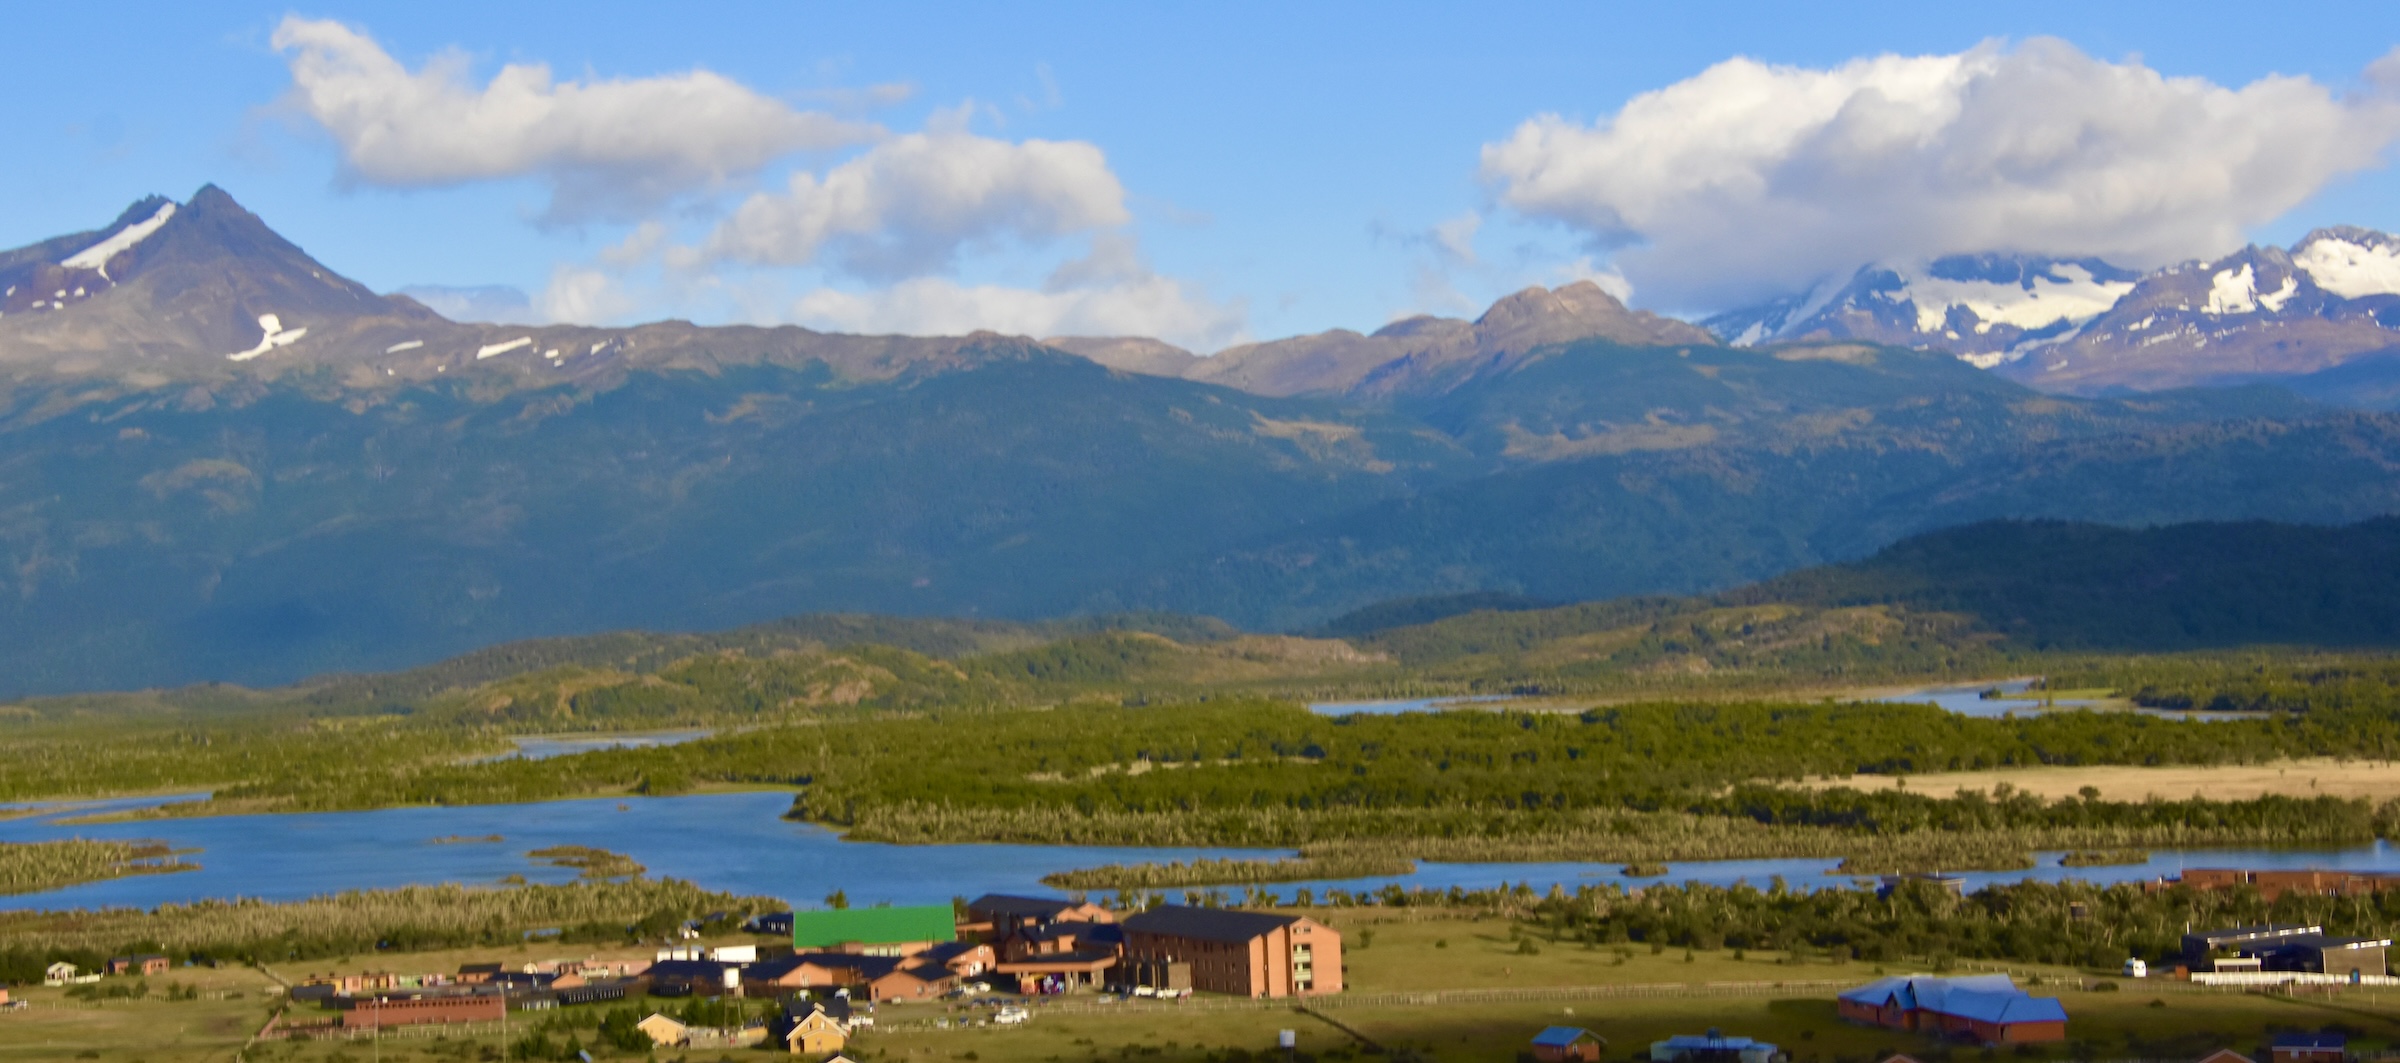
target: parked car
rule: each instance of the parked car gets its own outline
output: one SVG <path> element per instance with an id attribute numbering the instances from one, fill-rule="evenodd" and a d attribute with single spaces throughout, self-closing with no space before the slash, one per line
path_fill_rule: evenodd
<path id="1" fill-rule="evenodd" d="M 1022 1024 L 1030 1018 L 1030 1012 L 1020 1007 L 1004 1007 L 995 1014 L 992 1021 L 997 1024 L 1008 1025 Z"/>

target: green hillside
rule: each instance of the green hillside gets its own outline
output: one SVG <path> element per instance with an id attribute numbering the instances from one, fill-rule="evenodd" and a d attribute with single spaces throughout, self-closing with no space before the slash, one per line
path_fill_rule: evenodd
<path id="1" fill-rule="evenodd" d="M 1914 536 L 1859 562 L 1814 567 L 1717 595 L 1619 599 L 1538 610 L 1476 612 L 1354 637 L 1360 648 L 1386 653 L 1420 674 L 1497 679 L 1579 688 L 1601 678 L 1698 677 L 1720 685 L 1745 674 L 1767 684 L 2043 670 L 2056 655 L 2173 653 L 2257 646 L 2375 649 L 2400 647 L 2400 519 L 2381 518 L 2339 528 L 2267 523 L 2196 523 L 2141 529 L 2052 521 L 1993 521 Z"/>
<path id="2" fill-rule="evenodd" d="M 1873 551 L 1912 533 L 1995 518 L 2056 518 L 2128 524 L 2251 519 L 2341 523 L 2400 511 L 2400 416 L 2329 411 L 2263 388 L 2082 401 L 2046 397 L 1937 355 L 1852 345 L 1764 351 L 1581 343 L 1543 350 L 1520 365 L 1369 407 L 1261 397 L 1205 384 L 1126 374 L 1013 341 L 997 341 L 883 380 L 767 365 L 626 370 L 547 386 L 519 374 L 361 387 L 328 371 L 174 386 L 18 381 L 0 396 L 0 694 L 126 688 L 210 680 L 271 685 L 314 674 L 404 669 L 518 640 L 625 630 L 720 631 L 808 613 L 963 618 L 961 625 L 855 637 L 948 654 L 1018 637 L 976 624 L 1150 613 L 1216 617 L 1246 630 L 1306 630 L 1393 598 L 1489 593 L 1548 602 L 1710 592 Z M 852 638 L 821 631 L 748 634 L 750 648 Z M 593 664 L 631 653 L 602 639 L 548 663 Z"/>

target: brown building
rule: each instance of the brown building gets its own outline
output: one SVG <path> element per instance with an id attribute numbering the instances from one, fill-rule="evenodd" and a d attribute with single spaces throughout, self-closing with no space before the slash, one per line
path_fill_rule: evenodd
<path id="1" fill-rule="evenodd" d="M 2348 1057 L 2346 1036 L 2331 1033 L 2303 1034 L 2279 1034 L 2270 1046 L 2272 1063 L 2343 1063 Z"/>
<path id="2" fill-rule="evenodd" d="M 1531 1055 L 1539 1063 L 1597 1063 L 1606 1047 L 1606 1041 L 1585 1028 L 1557 1026 L 1544 1029 L 1532 1039 Z"/>
<path id="3" fill-rule="evenodd" d="M 897 967 L 867 982 L 869 1000 L 877 1002 L 905 1002 L 938 999 L 956 983 L 956 975 L 938 964 L 924 963 L 905 967 Z"/>
<path id="4" fill-rule="evenodd" d="M 1336 994 L 1343 989 L 1341 939 L 1337 931 L 1304 916 L 1180 906 L 1163 906 L 1130 916 L 1123 921 L 1123 957 L 1134 970 L 1188 962 L 1193 989 L 1252 997 Z"/>
<path id="5" fill-rule="evenodd" d="M 2400 887 L 2400 874 L 2385 873 L 2314 870 L 2186 869 L 2178 880 L 2163 882 L 2161 886 L 2183 885 L 2203 890 L 2228 890 L 2243 886 L 2256 887 L 2263 900 L 2271 902 L 2286 893 L 2329 896 L 2369 896 Z"/>
<path id="6" fill-rule="evenodd" d="M 476 995 L 447 995 L 410 998 L 361 998 L 344 1001 L 341 1025 L 347 1028 L 371 1028 L 438 1023 L 498 1021 L 503 1018 L 505 1003 L 500 996 L 493 994 Z"/>
<path id="7" fill-rule="evenodd" d="M 1115 914 L 1098 905 L 1074 900 L 994 894 L 986 894 L 968 902 L 965 907 L 966 923 L 979 927 L 989 927 L 988 933 L 995 939 L 1007 937 L 1014 931 L 1037 928 L 1058 922 L 1105 923 L 1115 922 Z"/>
<path id="8" fill-rule="evenodd" d="M 130 974 L 149 975 L 163 973 L 170 969 L 170 962 L 167 956 L 156 954 L 114 957 L 107 961 L 106 968 L 108 973 L 113 975 Z"/>
<path id="9" fill-rule="evenodd" d="M 1837 1014 L 1847 1021 L 1995 1045 L 2064 1041 L 2068 1016 L 2057 998 L 2035 998 L 2018 989 L 2006 974 L 1951 977 L 1921 975 L 1890 977 L 1844 992 L 1837 997 Z"/>

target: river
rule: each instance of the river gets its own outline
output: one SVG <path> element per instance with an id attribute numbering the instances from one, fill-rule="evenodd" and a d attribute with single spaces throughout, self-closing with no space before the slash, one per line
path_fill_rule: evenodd
<path id="1" fill-rule="evenodd" d="M 0 823 L 0 842 L 61 838 L 158 839 L 196 852 L 197 872 L 131 877 L 0 899 L 0 909 L 138 906 L 238 897 L 289 900 L 343 890 L 454 882 L 489 884 L 517 874 L 532 882 L 565 882 L 576 872 L 536 863 L 526 851 L 553 845 L 588 845 L 626 853 L 657 875 L 683 878 L 709 888 L 813 905 L 838 888 L 856 903 L 937 903 L 985 892 L 1055 893 L 1038 882 L 1048 872 L 1113 863 L 1288 855 L 1282 851 L 1220 848 L 1137 848 L 977 844 L 908 846 L 845 842 L 825 828 L 781 819 L 791 800 L 786 792 L 751 792 L 655 798 L 594 799 L 511 805 L 406 808 L 359 812 L 234 816 L 77 825 L 59 824 L 58 819 L 170 800 L 156 797 L 58 806 Z M 1422 863 L 1415 874 L 1274 885 L 1285 897 L 1298 888 L 1368 891 L 1392 885 L 1438 889 L 1528 883 L 1543 891 L 1553 884 L 1689 882 L 1767 884 L 1779 874 L 1794 888 L 1846 887 L 1860 880 L 1832 873 L 1835 859 L 1672 862 L 1668 875 L 1629 881 L 1614 863 Z M 2217 850 L 2157 853 L 2143 866 L 2065 869 L 2047 852 L 2032 871 L 1966 873 L 1968 887 L 2023 880 L 2139 881 L 2177 874 L 2185 867 L 2328 868 L 2400 871 L 2400 852 L 2381 843 L 2342 851 Z"/>

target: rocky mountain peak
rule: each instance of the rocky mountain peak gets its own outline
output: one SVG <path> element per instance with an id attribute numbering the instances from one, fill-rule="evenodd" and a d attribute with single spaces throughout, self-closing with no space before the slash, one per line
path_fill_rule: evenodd
<path id="1" fill-rule="evenodd" d="M 1695 325 L 1634 310 L 1590 280 L 1581 280 L 1552 289 L 1533 286 L 1498 300 L 1475 323 L 1480 353 L 1521 353 L 1543 345 L 1593 337 L 1634 345 L 1715 344 L 1714 336 Z"/>

